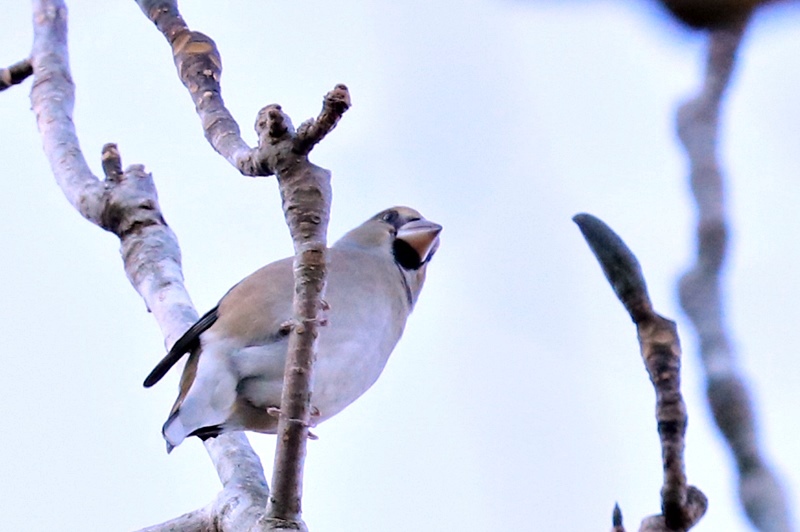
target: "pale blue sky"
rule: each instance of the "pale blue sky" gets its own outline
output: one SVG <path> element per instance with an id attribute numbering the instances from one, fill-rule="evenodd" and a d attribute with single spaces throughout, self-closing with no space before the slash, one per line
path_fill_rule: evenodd
<path id="1" fill-rule="evenodd" d="M 570 219 L 581 210 L 600 216 L 619 232 L 640 258 L 658 311 L 679 320 L 685 354 L 684 389 L 689 408 L 688 477 L 710 497 L 710 509 L 696 531 L 748 531 L 735 502 L 730 461 L 708 419 L 692 336 L 674 298 L 674 280 L 694 252 L 685 160 L 673 137 L 675 104 L 700 84 L 705 40 L 668 22 L 650 5 L 636 2 L 370 1 L 239 1 L 229 6 L 199 0 L 180 6 L 189 25 L 214 37 L 223 56 L 223 96 L 251 143 L 254 115 L 266 103 L 279 102 L 297 123 L 318 112 L 323 95 L 340 81 L 350 86 L 354 106 L 311 158 L 335 174 L 331 241 L 384 207 L 407 203 L 446 227 L 426 287 L 402 341 L 377 385 L 348 410 L 317 428 L 321 440 L 310 443 L 305 482 L 305 518 L 313 532 L 440 530 L 608 530 L 613 503 L 619 501 L 630 529 L 659 508 L 660 464 L 651 389 L 638 354 L 635 331 Z M 0 404 L 6 429 L 1 445 L 0 490 L 7 530 L 128 530 L 150 525 L 207 504 L 218 492 L 217 478 L 200 442 L 189 441 L 167 457 L 159 430 L 174 397 L 177 375 L 148 391 L 140 383 L 164 350 L 158 328 L 123 275 L 116 238 L 83 221 L 64 200 L 45 162 L 28 98 L 30 81 L 0 95 L 0 156 L 6 171 L 0 183 L 4 293 Z M 124 164 L 143 163 L 154 174 L 167 220 L 181 241 L 187 285 L 200 313 L 215 304 L 228 287 L 261 265 L 292 253 L 273 180 L 243 178 L 207 145 L 188 95 L 177 79 L 168 45 L 132 1 L 71 3 L 71 60 L 78 93 L 75 118 L 83 149 L 97 175 L 102 144 L 118 142 Z M 757 401 L 764 444 L 781 468 L 794 501 L 800 492 L 798 357 L 793 339 L 800 316 L 796 261 L 800 258 L 797 169 L 800 162 L 800 11 L 790 4 L 759 14 L 749 29 L 724 114 L 721 146 L 735 232 L 727 284 L 728 317 Z M 0 64 L 7 66 L 29 53 L 31 40 L 29 3 L 6 2 L 0 39 Z M 270 474 L 273 437 L 251 436 Z"/>

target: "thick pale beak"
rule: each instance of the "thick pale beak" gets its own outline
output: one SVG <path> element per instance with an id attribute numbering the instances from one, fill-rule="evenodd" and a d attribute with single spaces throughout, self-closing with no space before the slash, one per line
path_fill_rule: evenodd
<path id="1" fill-rule="evenodd" d="M 420 263 L 426 263 L 438 246 L 439 242 L 438 236 L 442 229 L 442 226 L 424 219 L 420 219 L 406 223 L 398 229 L 396 238 L 404 241 L 416 251 L 420 259 Z"/>

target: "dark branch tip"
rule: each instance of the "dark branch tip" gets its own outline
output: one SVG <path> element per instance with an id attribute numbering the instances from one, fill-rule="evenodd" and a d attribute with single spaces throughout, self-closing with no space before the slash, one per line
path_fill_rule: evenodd
<path id="1" fill-rule="evenodd" d="M 623 526 L 623 518 L 621 510 L 617 502 L 615 505 L 612 514 L 612 525 L 615 527 L 619 527 Z"/>
<path id="2" fill-rule="evenodd" d="M 581 232 L 600 265 L 614 292 L 626 308 L 635 322 L 639 322 L 653 312 L 647 291 L 646 283 L 643 276 L 639 262 L 624 242 L 611 228 L 598 218 L 590 214 L 581 213 L 574 216 L 573 220 L 578 226 Z"/>

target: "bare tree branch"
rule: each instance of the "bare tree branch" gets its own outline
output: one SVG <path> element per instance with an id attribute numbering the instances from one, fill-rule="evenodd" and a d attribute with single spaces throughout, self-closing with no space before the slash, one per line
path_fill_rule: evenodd
<path id="1" fill-rule="evenodd" d="M 67 45 L 66 7 L 63 2 L 41 2 L 34 2 L 34 39 L 31 59 L 34 69 L 34 81 L 31 93 L 32 106 L 42 138 L 44 150 L 58 184 L 71 204 L 77 209 L 79 213 L 93 223 L 102 227 L 101 217 L 104 206 L 102 201 L 104 186 L 91 172 L 82 154 L 72 120 L 74 101 L 74 88 L 69 68 Z"/>
<path id="2" fill-rule="evenodd" d="M 642 357 L 656 393 L 656 416 L 661 444 L 664 478 L 661 492 L 662 514 L 645 520 L 639 530 L 648 532 L 686 530 L 693 527 L 705 513 L 707 500 L 700 490 L 687 484 L 683 457 L 687 419 L 686 407 L 680 391 L 680 373 L 681 351 L 675 323 L 657 314 L 653 309 L 639 263 L 633 254 L 617 234 L 598 218 L 587 214 L 579 214 L 573 218 L 600 264 L 613 289 L 636 325 Z M 618 526 L 615 511 L 614 526 L 622 527 L 620 511 Z"/>
<path id="3" fill-rule="evenodd" d="M 29 77 L 33 74 L 33 68 L 29 59 L 24 59 L 6 68 L 0 69 L 0 91 L 4 91 L 12 86 L 20 83 Z"/>
<path id="4" fill-rule="evenodd" d="M 258 114 L 255 125 L 259 140 L 257 148 L 251 149 L 241 137 L 238 125 L 225 106 L 221 96 L 221 58 L 213 40 L 204 34 L 190 30 L 182 18 L 174 0 L 136 0 L 141 9 L 165 36 L 171 47 L 179 77 L 191 95 L 209 143 L 245 176 L 277 176 L 286 220 L 293 240 L 295 255 L 294 325 L 290 334 L 278 428 L 278 440 L 273 471 L 272 490 L 262 524 L 264 530 L 306 529 L 301 519 L 302 473 L 311 416 L 311 388 L 315 350 L 327 272 L 327 245 L 326 236 L 331 204 L 330 172 L 310 163 L 307 154 L 337 123 L 350 104 L 347 88 L 340 84 L 326 95 L 322 111 L 317 119 L 306 121 L 296 133 L 290 119 L 277 104 L 267 105 Z"/>
<path id="5" fill-rule="evenodd" d="M 163 31 L 173 47 L 179 72 L 195 101 L 210 143 L 246 175 L 277 175 L 285 214 L 296 250 L 295 268 L 298 285 L 294 304 L 295 319 L 287 361 L 286 382 L 279 418 L 275 473 L 276 495 L 269 498 L 268 513 L 264 514 L 268 491 L 260 464 L 243 435 L 225 435 L 205 442 L 225 488 L 211 505 L 149 530 L 171 530 L 188 526 L 210 530 L 250 530 L 258 520 L 257 528 L 265 530 L 305 528 L 301 520 L 302 468 L 310 416 L 310 391 L 316 338 L 326 273 L 326 236 L 331 196 L 329 172 L 308 162 L 307 153 L 333 128 L 350 104 L 346 86 L 339 85 L 327 95 L 319 119 L 306 122 L 296 135 L 288 117 L 275 105 L 263 109 L 256 124 L 260 145 L 252 151 L 239 137 L 238 126 L 223 105 L 218 81 L 222 66 L 212 40 L 187 30 L 173 2 L 144 2 L 139 3 Z M 87 220 L 120 236 L 126 273 L 158 321 L 169 346 L 198 316 L 183 286 L 178 242 L 161 215 L 153 179 L 139 164 L 123 171 L 117 146 L 105 145 L 102 160 L 106 179 L 102 182 L 91 173 L 80 149 L 72 118 L 74 87 L 68 66 L 66 7 L 62 0 L 38 0 L 34 5 L 34 41 L 32 57 L 35 79 L 31 97 L 46 153 L 58 183 L 68 200 Z"/>
<path id="6" fill-rule="evenodd" d="M 221 94 L 220 80 L 222 67 L 219 53 L 213 40 L 199 32 L 190 31 L 180 15 L 176 1 L 164 0 L 137 0 L 137 4 L 164 35 L 172 47 L 175 62 L 180 79 L 189 91 L 202 122 L 205 135 L 210 144 L 234 166 L 246 175 L 270 175 L 266 173 L 260 173 L 250 165 L 251 149 L 241 137 L 239 127 L 224 105 Z"/>
<path id="7" fill-rule="evenodd" d="M 183 284 L 180 250 L 177 239 L 163 218 L 152 176 L 140 165 L 133 165 L 123 172 L 119 152 L 114 144 L 103 147 L 102 160 L 106 180 L 100 181 L 90 172 L 81 151 L 71 116 L 75 90 L 69 72 L 67 48 L 67 10 L 62 0 L 37 0 L 34 4 L 34 42 L 31 62 L 34 68 L 34 81 L 31 98 L 46 153 L 57 181 L 66 197 L 81 214 L 93 223 L 119 236 L 124 267 L 128 278 L 158 322 L 169 346 L 199 317 Z M 242 433 L 225 435 L 205 443 L 225 488 L 208 508 L 181 517 L 168 528 L 152 528 L 148 530 L 188 530 L 174 526 L 192 524 L 191 530 L 248 530 L 261 514 L 268 492 L 260 463 Z M 254 507 L 259 512 L 252 516 Z"/>
<path id="8" fill-rule="evenodd" d="M 342 115 L 351 105 L 350 96 L 347 88 L 344 84 L 339 84 L 325 96 L 322 110 L 316 120 L 311 119 L 306 121 L 298 128 L 295 146 L 296 153 L 308 154 L 314 146 L 322 140 L 337 124 Z"/>
<path id="9" fill-rule="evenodd" d="M 179 77 L 191 96 L 202 123 L 206 138 L 215 150 L 223 156 L 245 176 L 268 176 L 277 173 L 278 158 L 275 144 L 283 136 L 273 131 L 265 138 L 259 136 L 259 146 L 253 150 L 241 137 L 239 126 L 225 106 L 221 93 L 222 64 L 220 54 L 213 39 L 199 32 L 190 30 L 180 14 L 175 0 L 136 0 L 142 10 L 164 35 L 171 47 Z M 310 120 L 301 125 L 296 135 L 294 131 L 288 132 L 294 140 L 293 148 L 297 154 L 306 155 L 336 124 L 341 116 L 351 105 L 346 86 L 338 85 L 326 96 L 323 111 L 316 120 Z M 280 106 L 267 106 L 259 114 L 255 129 L 260 130 L 259 124 L 263 119 L 262 114 L 270 109 L 280 110 Z"/>
<path id="10" fill-rule="evenodd" d="M 339 117 L 349 106 L 349 97 L 345 85 L 339 85 L 326 96 L 318 127 L 312 122 L 296 134 L 289 118 L 278 105 L 267 106 L 259 112 L 255 128 L 259 136 L 258 159 L 269 166 L 277 175 L 284 213 L 293 241 L 295 252 L 294 266 L 295 284 L 293 307 L 295 322 L 290 335 L 277 433 L 278 438 L 273 469 L 272 488 L 263 524 L 264 530 L 307 530 L 301 519 L 302 475 L 309 427 L 311 423 L 311 388 L 318 330 L 323 320 L 321 316 L 327 271 L 327 246 L 326 237 L 332 196 L 329 172 L 310 163 L 306 154 L 336 123 Z M 300 134 L 317 129 L 317 133 Z"/>
<path id="11" fill-rule="evenodd" d="M 736 53 L 746 26 L 745 20 L 711 32 L 705 80 L 699 94 L 681 105 L 677 114 L 677 130 L 691 164 L 691 187 L 697 207 L 697 260 L 679 280 L 679 291 L 681 304 L 698 334 L 702 361 L 706 376 L 706 393 L 716 423 L 733 453 L 739 476 L 739 497 L 750 520 L 760 531 L 787 532 L 793 529 L 783 488 L 760 448 L 756 431 L 756 422 L 749 391 L 737 365 L 735 352 L 723 319 L 724 311 L 721 299 L 721 273 L 727 248 L 728 226 L 724 198 L 723 177 L 720 170 L 716 152 L 720 105 L 734 66 Z"/>

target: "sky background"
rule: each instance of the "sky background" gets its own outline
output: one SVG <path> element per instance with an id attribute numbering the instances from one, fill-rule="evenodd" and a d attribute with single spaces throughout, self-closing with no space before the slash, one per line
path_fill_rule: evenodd
<path id="1" fill-rule="evenodd" d="M 660 507 L 661 466 L 652 390 L 638 352 L 634 326 L 614 296 L 570 217 L 585 210 L 605 219 L 640 258 L 657 310 L 677 320 L 684 349 L 683 388 L 690 416 L 686 454 L 688 478 L 711 499 L 707 515 L 695 531 L 750 531 L 738 506 L 731 461 L 707 414 L 695 341 L 675 298 L 675 280 L 693 256 L 693 210 L 687 184 L 687 164 L 673 134 L 674 108 L 700 85 L 706 39 L 671 22 L 657 6 L 643 1 L 406 0 L 402 2 L 238 1 L 232 4 L 197 0 L 180 6 L 191 28 L 212 36 L 223 55 L 223 97 L 252 145 L 252 124 L 260 107 L 277 101 L 297 124 L 319 111 L 323 95 L 340 81 L 350 88 L 354 106 L 312 155 L 312 161 L 333 171 L 334 196 L 330 241 L 387 206 L 409 204 L 446 228 L 419 304 L 381 379 L 363 398 L 316 430 L 306 463 L 304 517 L 313 532 L 379 531 L 608 530 L 614 501 L 620 503 L 630 530 Z M 0 410 L 6 428 L 0 442 L 0 495 L 5 530 L 122 531 L 152 525 L 209 503 L 220 487 L 201 442 L 189 440 L 168 457 L 159 431 L 176 394 L 177 371 L 151 390 L 140 382 L 165 351 L 158 327 L 124 276 L 116 238 L 83 220 L 64 199 L 47 165 L 30 108 L 30 80 L 0 95 L 0 224 L 0 277 L 3 281 Z M 118 142 L 124 164 L 143 163 L 154 175 L 165 217 L 180 239 L 187 287 L 200 313 L 212 307 L 230 286 L 265 263 L 292 254 L 274 179 L 243 178 L 207 145 L 188 94 L 178 80 L 167 43 L 133 2 L 71 2 L 70 51 L 77 96 L 75 119 L 83 150 L 96 175 L 102 175 L 99 157 L 103 143 Z M 781 473 L 797 512 L 800 491 L 798 330 L 800 162 L 800 6 L 789 4 L 762 10 L 751 23 L 724 109 L 721 148 L 734 240 L 725 279 L 728 321 L 757 406 L 762 443 Z M 28 55 L 32 40 L 28 2 L 3 3 L 0 64 L 6 66 Z M 250 436 L 271 477 L 273 436 Z"/>

